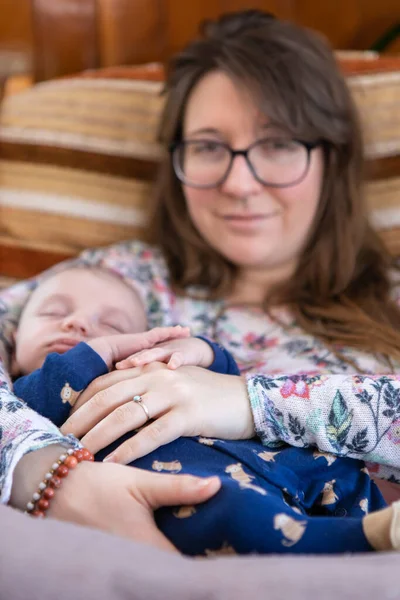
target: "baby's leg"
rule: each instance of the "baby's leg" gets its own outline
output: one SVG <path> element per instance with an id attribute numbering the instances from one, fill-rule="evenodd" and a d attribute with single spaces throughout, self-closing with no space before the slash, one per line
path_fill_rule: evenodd
<path id="1" fill-rule="evenodd" d="M 371 547 L 365 537 L 361 518 L 349 519 L 340 519 L 333 517 L 312 517 L 307 514 L 298 497 L 301 487 L 297 478 L 290 476 L 289 470 L 280 465 L 278 456 L 263 455 L 262 459 L 254 453 L 254 443 L 214 441 L 203 439 L 201 444 L 196 440 L 184 438 L 159 449 L 152 455 L 135 462 L 135 466 L 163 470 L 178 469 L 182 472 L 204 476 L 217 475 L 221 478 L 222 488 L 216 496 L 204 504 L 190 507 L 163 508 L 155 513 L 157 525 L 182 553 L 192 555 L 209 555 L 221 552 L 252 553 L 338 553 L 352 551 L 370 551 Z"/>
<path id="2" fill-rule="evenodd" d="M 203 504 L 186 507 L 167 507 L 156 511 L 155 518 L 160 529 L 182 553 L 190 555 L 211 555 L 221 553 L 338 553 L 352 551 L 368 551 L 372 549 L 365 536 L 361 517 L 343 519 L 326 516 L 309 516 L 300 498 L 301 486 L 296 474 L 290 473 L 290 469 L 281 464 L 277 453 L 270 453 L 252 442 L 226 442 L 203 439 L 181 438 L 132 463 L 136 467 L 161 472 L 188 473 L 200 476 L 218 475 L 222 482 L 222 488 L 216 496 Z M 288 452 L 288 465 L 293 466 L 293 457 Z M 103 453 L 111 451 L 111 447 Z"/>
<path id="3" fill-rule="evenodd" d="M 156 520 L 159 527 L 181 552 L 191 555 L 211 555 L 223 551 L 241 554 L 254 553 L 330 553 L 365 552 L 373 550 L 365 535 L 361 518 L 318 517 L 300 513 L 288 506 L 279 491 L 271 488 L 265 496 L 254 490 L 235 487 L 234 482 L 223 480 L 222 488 L 218 495 L 204 504 L 194 507 L 185 507 L 174 510 L 167 508 L 160 509 L 156 514 Z"/>
<path id="4" fill-rule="evenodd" d="M 289 481 L 291 472 L 293 484 L 291 490 L 308 514 L 321 516 L 356 517 L 362 517 L 372 511 L 378 510 L 387 506 L 377 486 L 371 479 L 363 462 L 353 459 L 320 452 L 314 448 L 301 449 L 291 447 L 274 453 L 274 465 L 276 469 L 276 477 L 284 473 L 285 479 Z M 283 479 L 280 483 L 282 488 L 286 485 Z"/>

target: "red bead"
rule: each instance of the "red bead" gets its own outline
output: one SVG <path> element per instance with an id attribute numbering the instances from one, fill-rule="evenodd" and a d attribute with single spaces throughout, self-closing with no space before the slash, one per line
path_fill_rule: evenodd
<path id="1" fill-rule="evenodd" d="M 53 475 L 51 479 L 49 481 L 49 486 L 54 489 L 56 489 L 60 487 L 62 482 L 62 480 L 58 477 L 54 475 Z"/>
<path id="2" fill-rule="evenodd" d="M 83 456 L 83 460 L 90 461 L 94 461 L 94 457 L 93 455 L 88 449 L 84 448 L 82 450 Z"/>
<path id="3" fill-rule="evenodd" d="M 37 501 L 37 508 L 42 511 L 46 511 L 49 507 L 49 501 L 45 498 L 41 498 L 41 499 Z"/>
<path id="4" fill-rule="evenodd" d="M 52 487 L 48 487 L 43 491 L 42 496 L 42 497 L 47 499 L 51 499 L 54 497 L 55 493 L 54 489 Z"/>
<path id="5" fill-rule="evenodd" d="M 69 468 L 70 469 L 72 469 L 76 467 L 78 463 L 78 462 L 77 458 L 71 455 L 67 457 L 63 464 Z"/>
<path id="6" fill-rule="evenodd" d="M 35 510 L 31 512 L 32 516 L 40 518 L 44 518 L 45 517 L 45 513 L 39 510 Z"/>
<path id="7" fill-rule="evenodd" d="M 84 459 L 82 450 L 76 450 L 73 455 L 77 460 L 79 462 L 80 462 Z"/>
<path id="8" fill-rule="evenodd" d="M 69 472 L 69 470 L 67 466 L 63 464 L 62 464 L 56 469 L 55 474 L 60 477 L 63 478 L 67 476 Z"/>

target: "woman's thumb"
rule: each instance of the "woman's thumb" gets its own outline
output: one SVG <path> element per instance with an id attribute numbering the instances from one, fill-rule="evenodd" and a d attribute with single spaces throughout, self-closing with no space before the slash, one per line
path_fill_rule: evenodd
<path id="1" fill-rule="evenodd" d="M 160 474 L 147 472 L 146 482 L 142 481 L 141 492 L 149 507 L 154 510 L 162 506 L 195 504 L 203 502 L 215 495 L 219 490 L 221 486 L 221 482 L 218 477 L 204 478 L 200 478 L 189 475 L 182 475 Z"/>

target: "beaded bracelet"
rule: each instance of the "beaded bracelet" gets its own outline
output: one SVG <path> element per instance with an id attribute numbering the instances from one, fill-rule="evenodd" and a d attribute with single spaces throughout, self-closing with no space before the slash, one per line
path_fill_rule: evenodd
<path id="1" fill-rule="evenodd" d="M 70 470 L 75 468 L 79 462 L 86 461 L 93 461 L 95 456 L 86 448 L 75 450 L 70 449 L 61 455 L 57 461 L 53 463 L 51 469 L 45 474 L 44 478 L 39 484 L 38 489 L 34 493 L 31 500 L 26 504 L 26 513 L 36 517 L 43 518 L 50 505 L 50 503 L 55 494 L 55 492 L 61 485 L 63 480 L 68 474 Z"/>

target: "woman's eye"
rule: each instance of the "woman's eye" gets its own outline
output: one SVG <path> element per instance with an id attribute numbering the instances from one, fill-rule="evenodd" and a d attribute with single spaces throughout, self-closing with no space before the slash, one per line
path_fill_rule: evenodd
<path id="1" fill-rule="evenodd" d="M 265 151 L 273 152 L 277 152 L 281 151 L 290 152 L 297 149 L 298 145 L 295 141 L 288 139 L 272 139 L 263 141 L 260 145 L 264 148 Z"/>
<path id="2" fill-rule="evenodd" d="M 193 144 L 190 148 L 190 152 L 194 154 L 212 154 L 217 153 L 222 150 L 223 147 L 219 144 L 215 142 L 203 142 L 201 143 Z"/>

